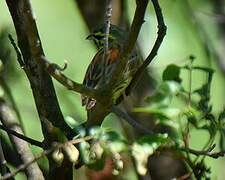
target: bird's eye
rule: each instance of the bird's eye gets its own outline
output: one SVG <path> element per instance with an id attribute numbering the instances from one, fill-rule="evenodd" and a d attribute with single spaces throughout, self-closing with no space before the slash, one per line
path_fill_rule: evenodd
<path id="1" fill-rule="evenodd" d="M 103 36 L 105 35 L 96 34 L 98 35 L 94 35 L 95 38 L 99 40 L 100 40 L 105 37 Z"/>

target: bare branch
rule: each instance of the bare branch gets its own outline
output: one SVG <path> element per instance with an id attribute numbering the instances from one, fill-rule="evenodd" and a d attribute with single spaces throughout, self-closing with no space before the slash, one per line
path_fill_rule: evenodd
<path id="1" fill-rule="evenodd" d="M 23 134 L 22 130 L 14 117 L 10 109 L 1 97 L 0 100 L 0 119 L 6 128 L 7 127 L 12 130 L 17 132 L 19 134 Z M 25 164 L 31 160 L 29 159 L 33 159 L 33 155 L 26 141 L 24 141 L 10 134 L 8 134 L 16 152 L 19 154 L 22 161 Z M 36 163 L 27 167 L 27 168 L 25 171 L 26 174 L 29 180 L 35 177 L 39 177 L 40 179 L 44 179 L 44 178 L 41 171 L 38 166 L 37 163 Z"/>
<path id="2" fill-rule="evenodd" d="M 65 122 L 61 111 L 58 102 L 55 92 L 52 80 L 48 73 L 43 70 L 37 62 L 37 60 L 40 55 L 44 55 L 37 29 L 35 22 L 35 18 L 31 8 L 30 1 L 20 0 L 16 1 L 10 0 L 6 0 L 7 4 L 13 20 L 17 35 L 18 43 L 21 53 L 20 53 L 14 42 L 11 37 L 11 41 L 16 51 L 18 60 L 21 66 L 24 67 L 24 70 L 30 82 L 32 89 L 37 109 L 42 125 L 43 126 L 47 124 L 46 121 L 50 121 L 53 125 L 61 129 L 65 134 L 69 138 L 74 136 L 74 133 L 71 129 Z M 49 137 L 50 129 L 49 127 L 49 132 L 44 132 L 44 136 L 47 138 Z M 23 57 L 23 61 L 21 55 L 21 54 Z"/>
<path id="3" fill-rule="evenodd" d="M 1 174 L 4 175 L 7 173 L 7 165 L 6 167 L 7 162 L 5 158 L 4 153 L 2 147 L 1 140 L 1 136 L 0 138 L 0 162 L 1 170 Z"/>
<path id="4" fill-rule="evenodd" d="M 134 120 L 127 114 L 121 110 L 120 109 L 119 107 L 113 105 L 112 107 L 112 111 L 118 116 L 122 118 L 126 121 L 132 126 L 135 128 L 136 128 L 143 132 L 147 134 L 153 134 L 153 132 L 148 129 L 140 124 Z"/>
<path id="5" fill-rule="evenodd" d="M 104 69 L 103 73 L 105 79 L 106 77 L 106 70 L 107 62 L 107 58 L 109 54 L 109 41 L 108 43 L 110 30 L 111 17 L 112 13 L 111 0 L 108 0 L 107 4 L 106 5 L 106 28 L 104 40 L 104 48 L 103 46 L 104 51 L 103 58 L 104 62 L 104 66 L 103 71 Z"/>
<path id="6" fill-rule="evenodd" d="M 42 65 L 44 69 L 58 81 L 63 85 L 69 89 L 83 94 L 89 97 L 91 97 L 99 101 L 100 102 L 102 101 L 102 97 L 98 91 L 92 88 L 86 87 L 85 85 L 77 83 L 73 81 L 67 77 L 61 72 L 62 70 L 63 69 L 56 64 L 50 62 L 45 56 L 41 55 L 41 56 L 37 58 L 38 62 Z"/>
<path id="7" fill-rule="evenodd" d="M 11 43 L 13 47 L 14 48 L 17 55 L 17 60 L 19 63 L 22 69 L 24 69 L 25 65 L 23 61 L 22 56 L 13 38 L 10 33 L 8 36 Z"/>
<path id="8" fill-rule="evenodd" d="M 60 143 L 47 150 L 44 151 L 35 157 L 25 164 L 22 165 L 17 168 L 14 172 L 7 174 L 0 179 L 3 180 L 8 179 L 13 177 L 18 173 L 21 171 L 26 170 L 26 168 L 27 168 L 32 164 L 43 157 L 44 156 L 48 155 L 54 151 L 55 150 L 61 148 L 65 146 L 69 143 L 73 144 L 77 144 L 83 141 L 87 141 L 92 139 L 93 137 L 93 135 L 89 136 L 86 136 L 86 137 L 73 140 L 65 142 L 66 143 Z"/>
<path id="9" fill-rule="evenodd" d="M 24 134 L 17 133 L 17 132 L 6 127 L 2 125 L 0 125 L 0 129 L 4 130 L 5 131 L 9 134 L 13 135 L 29 143 L 38 147 L 44 148 L 43 147 L 43 143 L 30 138 L 23 135 Z"/>
<path id="10" fill-rule="evenodd" d="M 152 61 L 157 54 L 159 47 L 160 47 L 163 40 L 166 34 L 167 27 L 166 26 L 164 22 L 164 21 L 161 9 L 159 5 L 158 0 L 151 0 L 153 4 L 154 9 L 156 14 L 158 25 L 158 35 L 153 47 L 150 53 L 146 59 L 138 70 L 135 74 L 130 85 L 128 87 L 126 91 L 126 94 L 130 94 L 130 93 L 132 90 L 136 85 L 140 79 L 142 75 L 147 67 Z"/>
<path id="11" fill-rule="evenodd" d="M 185 151 L 189 152 L 197 156 L 202 155 L 208 156 L 216 159 L 220 157 L 224 157 L 225 153 L 225 150 L 219 151 L 221 152 L 216 152 L 212 153 L 211 151 L 216 147 L 216 144 L 215 144 L 207 150 L 205 151 L 199 151 L 188 148 L 189 149 L 185 149 Z"/>
<path id="12" fill-rule="evenodd" d="M 135 12 L 134 18 L 132 22 L 131 29 L 128 38 L 125 42 L 120 54 L 119 59 L 116 63 L 116 65 L 112 73 L 112 77 L 106 87 L 107 90 L 111 90 L 112 88 L 121 78 L 127 62 L 129 58 L 134 47 L 136 41 L 143 22 L 144 22 L 144 18 L 145 12 L 146 9 L 148 4 L 148 0 L 137 0 L 137 6 Z"/>
<path id="13" fill-rule="evenodd" d="M 0 76 L 0 84 L 4 90 L 5 93 L 8 97 L 13 109 L 15 112 L 20 124 L 23 131 L 24 131 L 24 124 L 21 117 L 19 110 L 16 103 L 14 99 L 10 88 L 6 82 L 5 78 Z"/>

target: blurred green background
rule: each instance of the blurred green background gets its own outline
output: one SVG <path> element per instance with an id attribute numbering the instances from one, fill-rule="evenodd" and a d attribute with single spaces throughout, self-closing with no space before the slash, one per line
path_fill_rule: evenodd
<path id="1" fill-rule="evenodd" d="M 31 3 L 36 16 L 39 33 L 46 57 L 53 62 L 62 65 L 66 59 L 68 62 L 68 67 L 64 73 L 77 82 L 82 82 L 87 67 L 96 51 L 93 44 L 85 39 L 89 32 L 75 3 L 71 0 L 64 1 L 56 0 L 41 1 L 39 0 L 32 0 Z M 210 66 L 216 71 L 213 78 L 211 96 L 211 103 L 213 106 L 213 112 L 219 113 L 225 105 L 225 80 L 224 75 L 213 58 L 209 60 L 201 41 L 201 33 L 197 30 L 192 18 L 188 14 L 187 6 L 180 0 L 160 0 L 166 24 L 168 28 L 167 34 L 159 51 L 157 56 L 150 66 L 149 72 L 159 83 L 161 80 L 161 74 L 167 64 L 174 63 L 178 65 L 183 65 L 187 63 L 189 55 L 194 55 L 196 58 L 194 65 Z M 19 66 L 15 57 L 15 61 L 10 63 L 15 64 L 17 76 L 6 77 L 14 96 L 17 103 L 24 122 L 26 135 L 41 141 L 43 139 L 40 125 L 29 83 L 23 71 Z M 218 53 L 224 53 L 221 46 L 225 46 L 220 41 L 219 31 L 216 18 L 212 14 L 212 8 L 210 1 L 202 0 L 195 1 L 193 0 L 190 3 L 199 21 L 206 31 L 211 44 Z M 54 80 L 55 87 L 64 116 L 71 116 L 75 119 L 81 121 L 85 121 L 86 117 L 85 109 L 81 105 L 80 95 L 67 89 Z M 157 23 L 152 8 L 151 4 L 148 9 L 142 29 L 139 38 L 142 53 L 147 56 L 152 46 L 157 34 Z M 225 158 L 215 159 L 207 159 L 208 164 L 211 168 L 213 179 L 221 180 L 225 179 Z M 0 1 L 0 30 L 6 26 L 8 27 L 16 40 L 15 33 L 10 14 L 9 13 L 5 1 Z M 190 142 L 192 148 L 197 149 L 201 147 L 204 141 L 206 134 L 199 132 L 192 132 Z M 193 73 L 193 89 L 200 86 L 198 85 L 206 80 L 205 74 L 197 73 Z M 132 19 L 135 6 L 134 1 L 127 0 L 129 3 L 129 18 Z M 188 81 L 187 74 L 183 73 L 183 82 L 187 87 Z M 32 146 L 36 154 L 41 150 Z"/>

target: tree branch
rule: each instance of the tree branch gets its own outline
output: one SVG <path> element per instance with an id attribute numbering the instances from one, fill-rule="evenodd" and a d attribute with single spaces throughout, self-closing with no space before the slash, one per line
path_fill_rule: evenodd
<path id="1" fill-rule="evenodd" d="M 5 158 L 2 146 L 1 141 L 1 136 L 0 139 L 0 160 L 1 174 L 4 176 L 7 172 L 7 164 L 6 166 L 7 162 Z"/>
<path id="2" fill-rule="evenodd" d="M 112 9 L 111 4 L 111 0 L 108 0 L 106 4 L 106 28 L 104 40 L 104 44 L 103 51 L 104 49 L 103 58 L 102 56 L 104 63 L 103 74 L 104 80 L 105 82 L 106 74 L 107 58 L 109 54 L 109 40 L 108 42 L 109 38 L 110 29 L 111 21 Z"/>
<path id="3" fill-rule="evenodd" d="M 216 159 L 220 157 L 224 157 L 225 153 L 225 150 L 219 151 L 221 152 L 216 152 L 212 153 L 211 151 L 216 147 L 216 144 L 215 144 L 207 150 L 205 151 L 199 151 L 188 148 L 189 149 L 185 149 L 186 152 L 189 152 L 197 156 L 202 155 L 208 156 Z"/>
<path id="4" fill-rule="evenodd" d="M 137 84 L 143 74 L 145 70 L 152 61 L 157 54 L 157 53 L 166 34 L 167 27 L 166 26 L 164 22 L 164 20 L 161 9 L 159 5 L 158 0 L 151 0 L 153 4 L 154 9 L 156 14 L 158 25 L 158 35 L 153 47 L 150 53 L 146 59 L 138 70 L 135 74 L 131 82 L 126 91 L 127 96 Z"/>
<path id="5" fill-rule="evenodd" d="M 39 64 L 40 63 L 44 69 L 58 81 L 63 85 L 69 89 L 70 90 L 77 91 L 75 92 L 81 93 L 87 96 L 95 99 L 100 102 L 102 101 L 102 97 L 100 94 L 100 92 L 92 88 L 90 88 L 82 84 L 77 83 L 73 81 L 67 77 L 61 72 L 62 70 L 63 69 L 56 64 L 50 62 L 45 56 L 41 55 L 41 56 L 37 58 Z"/>
<path id="6" fill-rule="evenodd" d="M 22 165 L 17 168 L 14 172 L 7 174 L 0 179 L 3 180 L 8 179 L 13 177 L 18 173 L 21 171 L 26 170 L 28 166 L 29 166 L 34 163 L 38 160 L 42 158 L 42 157 L 50 154 L 55 150 L 61 148 L 62 148 L 68 144 L 69 143 L 73 144 L 77 144 L 83 141 L 88 141 L 92 139 L 93 137 L 93 135 L 89 136 L 88 136 L 81 138 L 77 139 L 68 141 L 64 143 L 60 143 L 55 146 L 52 146 L 51 148 L 44 151 L 35 157 L 25 164 Z"/>
<path id="7" fill-rule="evenodd" d="M 0 125 L 0 129 L 4 130 L 5 131 L 9 134 L 13 135 L 29 143 L 38 147 L 44 148 L 43 147 L 43 143 L 30 138 L 23 135 L 24 134 L 17 133 L 17 132 L 6 127 L 7 126 Z"/>
<path id="8" fill-rule="evenodd" d="M 39 116 L 43 127 L 45 121 L 50 121 L 54 126 L 58 127 L 69 137 L 73 137 L 74 132 L 71 129 L 65 122 L 60 109 L 57 99 L 52 81 L 48 73 L 45 72 L 37 63 L 37 59 L 40 55 L 44 55 L 35 22 L 35 18 L 32 11 L 29 1 L 21 0 L 6 0 L 7 4 L 13 20 L 17 35 L 19 48 L 20 48 L 23 57 L 23 61 L 18 50 L 16 51 L 19 63 L 24 70 L 30 82 L 34 97 Z M 48 138 L 49 134 L 45 136 L 44 132 L 44 137 Z M 48 129 L 50 134 L 51 129 Z"/>
<path id="9" fill-rule="evenodd" d="M 148 0 L 137 0 L 137 6 L 135 12 L 134 19 L 133 19 L 130 31 L 128 38 L 125 42 L 124 46 L 123 46 L 118 60 L 112 73 L 112 77 L 109 82 L 106 86 L 107 91 L 111 91 L 112 87 L 120 80 L 123 74 L 123 70 L 124 70 L 128 60 L 134 47 L 136 41 L 140 30 L 142 25 L 144 21 L 145 10 L 146 10 L 148 4 Z"/>
<path id="10" fill-rule="evenodd" d="M 124 112 L 118 107 L 114 105 L 112 107 L 112 112 L 113 112 L 118 116 L 122 118 L 126 121 L 132 126 L 135 128 L 140 129 L 138 130 L 142 131 L 147 134 L 153 134 L 153 132 L 148 129 L 140 124 L 134 120 L 127 114 Z"/>
<path id="11" fill-rule="evenodd" d="M 15 131 L 20 134 L 23 134 L 22 130 L 18 124 L 12 113 L 9 108 L 5 102 L 1 97 L 0 100 L 0 119 L 4 126 L 13 131 Z M 27 142 L 24 141 L 10 134 L 8 134 L 16 152 L 19 154 L 22 161 L 25 164 L 31 160 L 29 159 L 33 159 L 33 155 L 27 143 Z M 25 169 L 25 173 L 26 173 L 28 179 L 34 179 L 35 177 L 39 177 L 40 179 L 44 179 L 44 178 L 41 171 L 36 163 L 33 164 L 27 167 L 27 169 Z"/>

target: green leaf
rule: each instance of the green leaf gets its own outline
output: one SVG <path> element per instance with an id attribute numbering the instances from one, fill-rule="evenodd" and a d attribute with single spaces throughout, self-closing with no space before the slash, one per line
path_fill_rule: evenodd
<path id="1" fill-rule="evenodd" d="M 73 128 L 73 129 L 76 133 L 77 135 L 78 133 L 79 137 L 84 137 L 86 135 L 86 131 L 84 127 L 81 125 L 80 126 L 80 122 L 75 120 L 73 117 L 69 116 L 68 115 L 65 119 L 66 123 L 72 128 Z"/>
<path id="2" fill-rule="evenodd" d="M 222 129 L 220 132 L 220 138 L 219 142 L 220 146 L 220 149 L 223 150 L 225 149 L 225 129 Z"/>
<path id="3" fill-rule="evenodd" d="M 221 122 L 223 121 L 221 120 L 225 120 L 225 107 L 223 110 L 219 115 L 218 121 Z"/>
<path id="4" fill-rule="evenodd" d="M 162 116 L 157 116 L 156 120 L 155 125 L 159 125 L 157 124 L 168 126 L 173 128 L 177 130 L 179 129 L 179 123 L 176 121 L 175 120 L 166 118 Z"/>
<path id="5" fill-rule="evenodd" d="M 121 139 L 121 135 L 120 135 L 116 132 L 111 130 L 109 131 L 105 130 L 101 137 L 99 138 L 102 140 L 106 140 L 113 141 Z"/>
<path id="6" fill-rule="evenodd" d="M 4 95 L 4 91 L 2 87 L 0 85 L 0 97 L 3 97 Z"/>
<path id="7" fill-rule="evenodd" d="M 168 134 L 166 133 L 164 134 L 155 134 L 143 136 L 137 140 L 137 143 L 143 145 L 147 144 L 153 146 L 151 145 L 156 143 L 157 145 L 157 147 L 154 145 L 155 148 L 158 148 L 160 144 L 161 145 L 163 143 L 164 143 L 169 140 Z"/>
<path id="8" fill-rule="evenodd" d="M 194 91 L 194 93 L 198 93 L 201 97 L 207 97 L 208 95 L 208 83 L 207 83 L 203 85 L 202 86 L 202 87 Z"/>
<path id="9" fill-rule="evenodd" d="M 90 163 L 89 154 L 90 144 L 88 142 L 84 141 L 83 141 L 79 143 L 79 147 L 80 153 L 82 159 L 85 164 L 89 164 Z"/>
<path id="10" fill-rule="evenodd" d="M 180 67 L 174 64 L 170 64 L 172 65 L 168 65 L 164 71 L 163 74 L 162 78 L 164 82 L 165 81 L 170 80 L 175 81 L 179 83 L 181 83 L 182 80 L 181 79 L 179 76 L 180 76 Z"/>
<path id="11" fill-rule="evenodd" d="M 115 151 L 116 152 L 127 152 L 129 150 L 128 143 L 127 145 L 124 141 L 120 140 L 115 140 L 117 141 L 113 141 L 107 144 L 111 150 Z"/>
<path id="12" fill-rule="evenodd" d="M 208 78 L 206 83 L 202 85 L 202 87 L 194 91 L 194 93 L 198 93 L 200 95 L 201 99 L 200 98 L 198 109 L 202 111 L 202 112 L 206 112 L 206 111 L 210 112 L 211 111 L 209 106 L 208 105 L 210 98 L 210 94 L 212 78 L 213 76 L 214 70 L 210 68 L 200 67 L 193 67 L 193 69 L 197 70 L 201 70 L 208 73 Z"/>
<path id="13" fill-rule="evenodd" d="M 145 100 L 145 102 L 150 103 L 155 103 L 166 104 L 170 103 L 171 99 L 171 97 L 167 95 L 162 94 L 162 93 L 159 92 L 154 94 L 150 96 L 148 96 Z"/>
<path id="14" fill-rule="evenodd" d="M 1 73 L 4 69 L 4 65 L 1 59 L 0 60 L 0 71 Z"/>
<path id="15" fill-rule="evenodd" d="M 201 117 L 198 117 L 202 114 L 200 112 L 192 108 L 189 108 L 187 112 L 183 113 L 186 115 L 188 122 L 195 126 L 196 128 L 198 124 L 198 119 Z"/>
<path id="16" fill-rule="evenodd" d="M 145 107 L 134 108 L 134 112 L 143 112 L 152 114 L 156 115 L 160 115 L 166 117 L 170 119 L 178 116 L 181 110 L 177 108 L 171 108 L 167 106 L 160 106 L 162 105 L 158 106 L 157 105 L 153 106 Z"/>
<path id="17" fill-rule="evenodd" d="M 103 127 L 102 129 L 100 126 L 92 126 L 89 130 L 89 135 L 94 135 L 94 139 L 100 139 L 101 137 L 104 133 Z"/>
<path id="18" fill-rule="evenodd" d="M 211 122 L 210 124 L 205 125 L 200 128 L 203 129 L 204 129 L 208 131 L 211 136 L 214 136 L 216 133 L 217 132 L 217 128 L 215 123 Z"/>
<path id="19" fill-rule="evenodd" d="M 159 88 L 159 91 L 165 94 L 176 95 L 181 89 L 181 85 L 175 81 L 165 81 L 159 86 L 158 90 Z"/>

